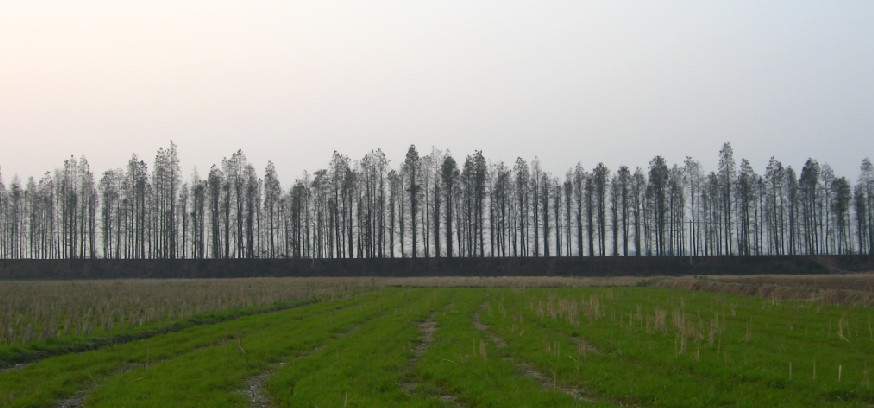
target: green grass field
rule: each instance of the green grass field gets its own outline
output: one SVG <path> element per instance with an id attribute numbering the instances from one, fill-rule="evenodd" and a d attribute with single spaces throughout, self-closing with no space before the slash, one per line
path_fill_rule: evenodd
<path id="1" fill-rule="evenodd" d="M 874 355 L 873 309 L 865 307 L 838 306 L 808 301 L 789 301 L 671 289 L 623 287 L 591 288 L 387 288 L 339 297 L 322 297 L 311 303 L 288 304 L 286 309 L 235 314 L 93 350 L 61 353 L 0 371 L 0 407 L 93 406 L 97 407 L 236 406 L 286 407 L 481 406 L 646 406 L 671 407 L 770 406 L 872 406 L 874 399 L 869 377 Z M 6 345 L 5 356 L 17 353 Z"/>

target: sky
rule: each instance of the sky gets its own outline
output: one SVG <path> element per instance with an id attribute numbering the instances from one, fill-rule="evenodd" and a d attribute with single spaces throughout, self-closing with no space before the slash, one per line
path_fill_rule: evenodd
<path id="1" fill-rule="evenodd" d="M 412 143 L 425 155 L 434 147 L 449 151 L 459 160 L 479 149 L 493 162 L 538 157 L 546 170 L 560 176 L 579 162 L 588 169 L 602 162 L 614 170 L 621 165 L 645 168 L 656 154 L 678 165 L 689 155 L 714 171 L 722 143 L 730 142 L 738 162 L 745 157 L 762 174 L 771 155 L 798 170 L 809 157 L 831 165 L 837 174 L 855 181 L 861 159 L 874 156 L 874 8 L 873 1 L 583 1 L 402 1 L 321 1 L 7 0 L 0 2 L 0 171 L 7 184 L 15 173 L 24 179 L 58 168 L 71 156 L 86 156 L 96 177 L 109 168 L 122 167 L 134 153 L 151 165 L 158 148 L 176 144 L 184 173 L 206 176 L 210 166 L 241 149 L 260 173 L 271 159 L 286 187 L 303 172 L 326 168 L 334 149 L 355 160 L 380 147 L 396 168 Z"/>

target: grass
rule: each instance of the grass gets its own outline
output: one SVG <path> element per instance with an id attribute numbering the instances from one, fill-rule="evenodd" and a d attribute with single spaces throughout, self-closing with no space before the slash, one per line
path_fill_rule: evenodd
<path id="1" fill-rule="evenodd" d="M 401 292 L 367 296 L 339 304 L 330 304 L 256 316 L 228 325 L 222 331 L 226 334 L 221 341 L 147 367 L 141 366 L 114 377 L 89 395 L 88 404 L 94 406 L 121 406 L 132 400 L 143 406 L 162 406 L 168 403 L 178 406 L 222 406 L 245 405 L 245 399 L 240 390 L 245 379 L 270 369 L 272 365 L 304 353 L 359 325 L 383 315 L 389 307 L 397 307 L 403 299 Z"/>
<path id="2" fill-rule="evenodd" d="M 0 372 L 0 405 L 12 407 L 19 406 L 46 406 L 55 401 L 75 395 L 77 391 L 95 389 L 94 395 L 98 397 L 105 389 L 103 385 L 144 373 L 155 374 L 154 378 L 160 380 L 185 378 L 183 373 L 199 367 L 210 367 L 217 351 L 233 351 L 236 344 L 247 348 L 246 338 L 258 339 L 265 330 L 272 331 L 283 326 L 276 326 L 277 321 L 293 326 L 307 316 L 313 326 L 322 326 L 322 319 L 328 319 L 343 308 L 351 308 L 354 300 L 350 300 L 320 303 L 308 307 L 255 315 L 211 325 L 197 326 L 177 332 L 88 352 L 67 354 L 42 360 L 19 368 Z M 230 353 L 227 358 L 253 362 L 252 369 L 261 361 L 256 347 L 251 358 L 245 353 Z M 171 372 L 169 377 L 161 375 L 161 371 L 170 363 L 188 365 L 180 372 Z M 203 360 L 193 364 L 188 360 L 194 356 L 202 356 Z M 330 329 L 330 325 L 314 331 L 314 335 Z M 189 390 L 176 387 L 183 395 Z M 146 394 L 155 392 L 159 387 L 147 390 Z M 219 371 L 210 374 L 219 374 L 225 372 Z"/>
<path id="3" fill-rule="evenodd" d="M 415 323 L 424 319 L 433 310 L 439 309 L 446 300 L 445 293 L 431 293 L 423 294 L 409 290 L 401 292 L 404 299 L 377 318 L 338 338 L 311 353 L 289 361 L 275 372 L 269 382 L 269 388 L 279 406 L 440 406 L 439 401 L 425 396 L 405 393 L 399 385 L 407 369 L 406 364 L 411 359 L 413 346 L 418 336 Z"/>
<path id="4" fill-rule="evenodd" d="M 91 351 L 54 355 L 21 367 L 0 371 L 0 406 L 21 407 L 57 406 L 59 401 L 72 398 L 89 406 L 248 406 L 254 380 L 277 406 L 495 406 L 870 406 L 874 402 L 869 367 L 874 366 L 874 309 L 862 306 L 840 306 L 817 301 L 794 301 L 651 287 L 578 288 L 565 281 L 551 288 L 528 287 L 527 282 L 508 284 L 504 287 L 420 288 L 424 281 L 370 280 L 365 291 L 345 289 L 345 295 L 279 310 L 260 309 L 221 320 L 210 320 Z M 487 286 L 483 282 L 467 281 L 467 286 Z M 421 330 L 431 326 L 427 339 Z"/>
<path id="5" fill-rule="evenodd" d="M 589 290 L 531 290 L 524 292 L 502 292 L 484 320 L 508 340 L 509 350 L 544 370 L 556 371 L 561 381 L 581 386 L 621 402 L 637 402 L 657 406 L 854 406 L 865 406 L 874 400 L 868 370 L 874 346 L 867 324 L 874 316 L 871 309 L 841 307 L 809 302 L 784 302 L 746 297 L 660 289 L 614 288 Z M 818 378 L 813 376 L 813 364 L 819 369 Z"/>
<path id="6" fill-rule="evenodd" d="M 509 360 L 485 334 L 473 326 L 474 316 L 477 310 L 486 299 L 488 292 L 480 289 L 455 289 L 453 293 L 453 302 L 446 308 L 438 313 L 436 318 L 438 329 L 434 346 L 420 359 L 416 368 L 422 380 L 433 385 L 435 390 L 454 396 L 465 405 L 493 407 L 512 406 L 574 406 L 575 402 L 571 397 L 550 389 L 545 389 L 534 379 L 524 376 L 513 362 Z"/>

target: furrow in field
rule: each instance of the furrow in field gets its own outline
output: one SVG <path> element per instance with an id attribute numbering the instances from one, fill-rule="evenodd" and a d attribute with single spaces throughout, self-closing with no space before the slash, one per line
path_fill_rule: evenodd
<path id="1" fill-rule="evenodd" d="M 525 376 L 537 380 L 543 388 L 550 389 L 564 393 L 579 401 L 589 403 L 593 403 L 597 401 L 592 394 L 580 388 L 559 384 L 556 377 L 548 375 L 538 370 L 530 363 L 511 357 L 507 358 L 514 363 L 519 371 Z M 505 349 L 507 346 L 507 342 L 488 328 L 481 320 L 481 313 L 489 306 L 488 302 L 483 302 L 473 315 L 473 326 L 487 337 L 494 345 L 500 349 Z"/>
<path id="2" fill-rule="evenodd" d="M 288 363 L 283 361 L 271 365 L 270 369 L 259 374 L 248 378 L 244 382 L 244 389 L 240 392 L 248 397 L 248 408 L 272 408 L 277 406 L 267 390 L 267 382 L 276 369 L 280 369 Z M 294 357 L 297 359 L 305 358 L 311 354 L 316 352 L 325 347 L 326 343 L 322 343 Z M 339 340 L 357 331 L 361 328 L 361 324 L 359 324 L 336 336 L 333 340 Z"/>

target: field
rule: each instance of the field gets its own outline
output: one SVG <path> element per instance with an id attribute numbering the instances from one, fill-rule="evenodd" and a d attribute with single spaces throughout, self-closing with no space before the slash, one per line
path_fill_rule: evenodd
<path id="1" fill-rule="evenodd" d="M 3 282 L 0 315 L 8 332 L 5 345 L 0 346 L 0 407 L 140 406 L 343 407 L 399 406 L 458 407 L 491 406 L 873 406 L 869 368 L 874 362 L 874 310 L 870 306 L 872 280 L 867 274 L 838 277 L 613 278 L 255 279 L 212 281 Z"/>

